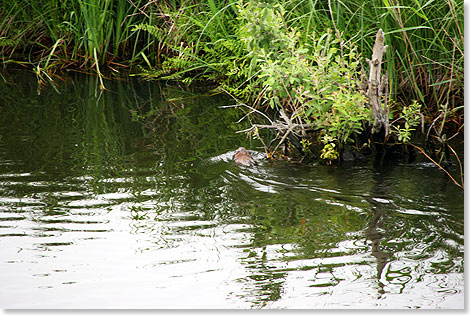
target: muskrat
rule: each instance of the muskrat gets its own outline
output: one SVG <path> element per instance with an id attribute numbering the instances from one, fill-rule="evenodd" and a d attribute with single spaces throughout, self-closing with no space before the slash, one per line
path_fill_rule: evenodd
<path id="1" fill-rule="evenodd" d="M 254 166 L 256 163 L 249 152 L 243 147 L 239 147 L 235 152 L 235 153 L 233 156 L 233 160 L 237 163 L 244 166 Z"/>

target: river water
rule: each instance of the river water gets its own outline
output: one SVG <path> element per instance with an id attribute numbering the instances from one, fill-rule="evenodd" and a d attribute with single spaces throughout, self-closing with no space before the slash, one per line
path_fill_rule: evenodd
<path id="1" fill-rule="evenodd" d="M 236 109 L 219 109 L 234 102 L 230 98 L 195 87 L 190 89 L 173 84 L 134 80 L 105 82 L 108 90 L 101 94 L 95 77 L 75 76 L 39 90 L 35 76 L 10 72 L 0 84 L 0 306 L 7 309 L 22 308 L 178 308 L 287 308 L 291 309 L 370 308 L 464 308 L 464 193 L 436 167 L 420 157 L 414 162 L 375 163 L 371 161 L 334 167 L 317 163 L 306 165 L 264 160 L 258 142 L 235 132 L 247 126 L 235 123 L 244 114 Z M 246 169 L 233 164 L 230 157 L 239 146 L 249 147 L 259 164 Z M 459 168 L 455 165 L 449 171 L 457 177 Z"/>

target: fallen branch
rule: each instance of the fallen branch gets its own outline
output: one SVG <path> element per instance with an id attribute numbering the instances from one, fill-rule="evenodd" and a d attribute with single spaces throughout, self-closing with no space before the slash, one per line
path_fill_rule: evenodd
<path id="1" fill-rule="evenodd" d="M 256 129 L 256 128 L 261 129 L 276 129 L 281 132 L 285 132 L 286 130 L 291 129 L 289 126 L 279 121 L 276 121 L 271 124 L 272 125 L 254 124 L 249 128 L 242 130 L 236 131 L 236 133 L 250 132 Z M 309 124 L 292 124 L 291 127 L 296 128 L 300 128 L 306 130 L 313 130 L 314 126 L 315 125 Z"/>
<path id="2" fill-rule="evenodd" d="M 250 133 L 254 132 L 257 133 L 259 129 L 274 129 L 278 131 L 278 134 L 274 140 L 281 139 L 273 151 L 274 152 L 278 149 L 281 144 L 286 140 L 290 133 L 292 133 L 300 137 L 299 131 L 303 133 L 306 131 L 313 130 L 315 125 L 311 124 L 295 123 L 292 122 L 292 118 L 296 115 L 296 110 L 289 118 L 282 108 L 280 110 L 280 117 L 284 120 L 272 120 L 265 114 L 253 107 L 245 104 L 236 98 L 230 93 L 222 89 L 225 92 L 238 102 L 234 105 L 221 106 L 218 108 L 222 108 L 245 107 L 251 111 L 244 116 L 236 123 L 240 122 L 254 112 L 258 113 L 268 120 L 270 124 L 252 124 L 251 127 L 246 129 L 237 131 L 236 133 Z"/>
<path id="3" fill-rule="evenodd" d="M 446 173 L 453 182 L 458 186 L 463 189 L 464 189 L 463 182 L 462 185 L 457 182 L 450 174 L 448 171 L 447 171 L 440 165 L 436 162 L 430 157 L 425 153 L 423 149 L 411 143 L 408 143 L 412 146 L 417 149 L 433 163 Z"/>
<path id="4" fill-rule="evenodd" d="M 254 112 L 256 112 L 260 114 L 266 118 L 271 124 L 273 123 L 272 121 L 267 115 L 253 107 L 246 104 L 245 104 L 236 98 L 230 93 L 227 91 L 223 89 L 221 90 L 223 91 L 232 97 L 237 103 L 238 104 L 233 105 L 221 106 L 218 108 L 230 108 L 243 106 L 248 108 Z M 241 120 L 237 121 L 240 122 Z"/>
<path id="5" fill-rule="evenodd" d="M 464 183 L 464 176 L 462 167 L 462 163 L 461 163 L 460 159 L 454 149 L 449 145 L 448 144 L 448 148 L 452 151 L 456 158 L 459 164 L 460 174 L 462 186 L 462 190 L 463 189 Z"/>

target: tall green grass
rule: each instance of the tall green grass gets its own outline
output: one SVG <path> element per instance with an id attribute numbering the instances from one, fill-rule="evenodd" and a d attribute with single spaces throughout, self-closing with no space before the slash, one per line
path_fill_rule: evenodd
<path id="1" fill-rule="evenodd" d="M 132 1 L 120 0 L 86 0 L 68 1 L 50 0 L 46 1 L 28 0 L 24 1 L 13 0 L 3 2 L 0 6 L 0 57 L 4 63 L 21 61 L 44 66 L 55 66 L 67 67 L 71 65 L 78 68 L 87 68 L 97 63 L 124 62 L 134 60 L 139 51 L 135 47 L 138 41 L 139 48 L 145 45 L 146 34 L 136 34 L 131 29 L 137 20 L 150 22 L 149 15 L 141 14 L 142 7 L 147 3 L 141 0 Z"/>

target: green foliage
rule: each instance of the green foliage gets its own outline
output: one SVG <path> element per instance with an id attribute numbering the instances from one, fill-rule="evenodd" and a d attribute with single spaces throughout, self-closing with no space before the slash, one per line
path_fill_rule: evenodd
<path id="1" fill-rule="evenodd" d="M 203 70 L 206 77 L 229 80 L 223 85 L 235 93 L 239 85 L 256 73 L 256 62 L 245 63 L 245 53 L 239 35 L 248 40 L 249 24 L 255 27 L 249 31 L 258 37 L 248 49 L 253 50 L 272 48 L 296 43 L 307 48 L 312 42 L 312 34 L 324 34 L 326 29 L 333 29 L 336 36 L 350 40 L 342 44 L 354 44 L 365 58 L 370 55 L 376 31 L 381 27 L 386 35 L 387 50 L 385 67 L 390 77 L 390 94 L 393 99 L 400 94 L 405 103 L 417 98 L 424 106 L 423 110 L 428 114 L 437 114 L 440 104 L 448 103 L 450 111 L 463 103 L 464 46 L 464 11 L 463 0 L 418 0 L 408 1 L 398 0 L 324 1 L 274 0 L 262 5 L 239 0 L 173 1 L 160 1 L 152 2 L 119 0 L 113 1 L 82 0 L 76 1 L 39 0 L 18 1 L 3 1 L 0 7 L 0 55 L 4 62 L 25 61 L 36 63 L 48 57 L 53 45 L 60 42 L 50 63 L 59 65 L 66 63 L 81 67 L 92 64 L 95 50 L 99 62 L 118 60 L 132 63 L 139 59 L 145 64 L 161 69 L 165 58 L 180 57 L 181 52 L 198 57 L 205 62 L 192 58 L 194 69 Z M 241 24 L 240 13 L 250 16 L 251 23 Z M 147 30 L 132 28 L 136 25 L 148 25 Z M 171 62 L 165 65 L 164 75 L 170 71 Z M 299 31 L 295 36 L 288 32 L 287 28 Z M 150 28 L 158 29 L 160 33 L 148 32 Z M 175 73 L 183 70 L 175 65 Z M 245 95 L 249 94 L 246 90 L 238 92 Z M 244 8 L 241 13 L 236 6 Z M 274 53 L 270 58 L 276 61 Z"/>
<path id="2" fill-rule="evenodd" d="M 257 74 L 257 81 L 254 86 L 260 85 L 266 88 L 264 96 L 272 108 L 286 106 L 286 103 L 295 103 L 294 89 L 303 85 L 308 75 L 307 62 L 301 55 L 308 51 L 303 47 L 298 47 L 297 43 L 298 35 L 294 29 L 288 29 L 283 20 L 284 9 L 280 4 L 272 5 L 268 3 L 258 3 L 253 0 L 244 5 L 239 5 L 239 18 L 242 22 L 239 35 L 242 41 L 246 44 L 251 72 Z"/>
<path id="3" fill-rule="evenodd" d="M 273 108 L 281 108 L 295 112 L 301 120 L 315 125 L 321 134 L 332 140 L 324 142 L 325 147 L 321 157 L 326 159 L 333 160 L 338 158 L 337 149 L 350 140 L 351 133 L 362 133 L 364 124 L 370 120 L 371 114 L 366 105 L 367 98 L 358 91 L 359 74 L 359 56 L 354 48 L 341 47 L 340 38 L 333 38 L 332 32 L 328 30 L 319 37 L 312 36 L 308 44 L 299 43 L 300 33 L 294 28 L 288 27 L 284 21 L 285 11 L 282 6 L 249 1 L 245 6 L 240 6 L 240 19 L 245 23 L 240 32 L 240 37 L 246 44 L 252 67 L 259 73 L 257 85 L 264 87 L 264 99 Z"/>
<path id="4" fill-rule="evenodd" d="M 302 146 L 303 151 L 308 153 L 311 152 L 310 146 L 313 144 L 307 139 L 301 139 L 300 142 Z"/>
<path id="5" fill-rule="evenodd" d="M 332 107 L 332 118 L 328 121 L 322 121 L 321 117 L 319 119 L 323 124 L 327 124 L 327 133 L 331 135 L 338 140 L 340 144 L 344 144 L 349 140 L 352 133 L 360 134 L 363 130 L 363 126 L 364 122 L 369 122 L 371 117 L 371 113 L 369 108 L 365 106 L 366 100 L 364 95 L 357 93 L 352 93 L 342 88 L 334 94 L 335 98 Z"/>
<path id="6" fill-rule="evenodd" d="M 313 42 L 311 52 L 314 65 L 312 73 L 313 83 L 301 95 L 307 100 L 302 104 L 306 122 L 316 123 L 322 134 L 328 134 L 331 138 L 336 140 L 339 147 L 351 140 L 350 135 L 362 133 L 364 125 L 372 119 L 370 109 L 366 106 L 367 98 L 359 91 L 359 57 L 354 47 L 350 49 L 341 56 L 340 40 L 338 38 L 332 39 L 332 34 L 327 32 Z"/>
<path id="7" fill-rule="evenodd" d="M 189 84 L 194 78 L 219 80 L 224 87 L 238 95 L 233 87 L 234 81 L 240 83 L 244 75 L 244 62 L 245 56 L 244 45 L 240 42 L 235 34 L 238 28 L 238 22 L 234 17 L 234 2 L 225 2 L 208 1 L 199 5 L 181 7 L 176 11 L 169 7 L 161 6 L 162 14 L 167 20 L 163 23 L 170 25 L 169 29 L 146 23 L 134 25 L 134 29 L 148 32 L 158 43 L 166 48 L 166 53 L 156 57 L 148 63 L 156 65 L 156 69 L 146 70 L 143 74 L 154 78 L 186 80 Z M 159 57 L 163 57 L 161 62 Z"/>
<path id="8" fill-rule="evenodd" d="M 301 39 L 304 43 L 308 42 L 308 36 L 314 32 L 321 33 L 327 28 L 332 28 L 345 39 L 349 38 L 358 48 L 363 56 L 370 56 L 376 32 L 380 27 L 386 33 L 386 43 L 389 47 L 385 55 L 386 62 L 385 67 L 390 77 L 390 90 L 392 99 L 400 96 L 407 103 L 416 98 L 423 104 L 426 111 L 438 111 L 438 104 L 449 103 L 451 109 L 463 102 L 464 12 L 464 0 L 420 0 L 406 1 L 402 0 L 320 1 L 282 1 L 286 8 L 286 24 L 298 26 L 303 31 Z"/>
<path id="9" fill-rule="evenodd" d="M 283 18 L 285 11 L 283 7 L 279 4 L 264 3 L 252 1 L 249 1 L 245 4 L 241 3 L 238 5 L 239 13 L 239 18 L 242 22 L 242 26 L 240 29 L 240 37 L 247 44 L 247 49 L 252 55 L 261 54 L 274 54 L 273 58 L 281 54 L 283 49 L 291 51 L 295 48 L 297 40 L 293 34 L 286 31 L 286 25 Z"/>
<path id="10" fill-rule="evenodd" d="M 323 149 L 322 147 L 320 158 L 330 161 L 337 160 L 339 157 L 339 153 L 336 147 L 336 145 L 337 139 L 332 137 L 328 135 L 324 135 L 321 141 L 324 145 Z"/>
<path id="11" fill-rule="evenodd" d="M 397 137 L 400 142 L 407 143 L 411 138 L 411 132 L 415 130 L 414 126 L 415 127 L 421 123 L 421 116 L 422 118 L 421 109 L 421 105 L 415 100 L 408 106 L 403 107 L 402 112 L 400 117 L 394 121 L 400 120 L 404 120 L 404 127 L 398 126 L 393 125 L 393 132 Z"/>
<path id="12" fill-rule="evenodd" d="M 17 61 L 23 59 L 35 64 L 43 63 L 46 58 L 50 58 L 50 63 L 59 65 L 75 63 L 81 66 L 90 65 L 94 63 L 104 63 L 117 58 L 121 60 L 133 59 L 132 55 L 139 52 L 129 48 L 136 45 L 138 39 L 142 42 L 142 38 L 134 36 L 131 27 L 138 18 L 141 22 L 146 19 L 145 15 L 139 15 L 141 6 L 145 1 L 139 0 L 132 3 L 125 0 L 95 0 L 61 1 L 54 0 L 44 1 L 25 1 L 13 0 L 4 2 L 0 6 L 0 56 L 7 63 L 14 55 Z M 52 59 L 50 53 L 54 48 L 54 55 Z M 54 47 L 58 42 L 59 46 Z"/>

